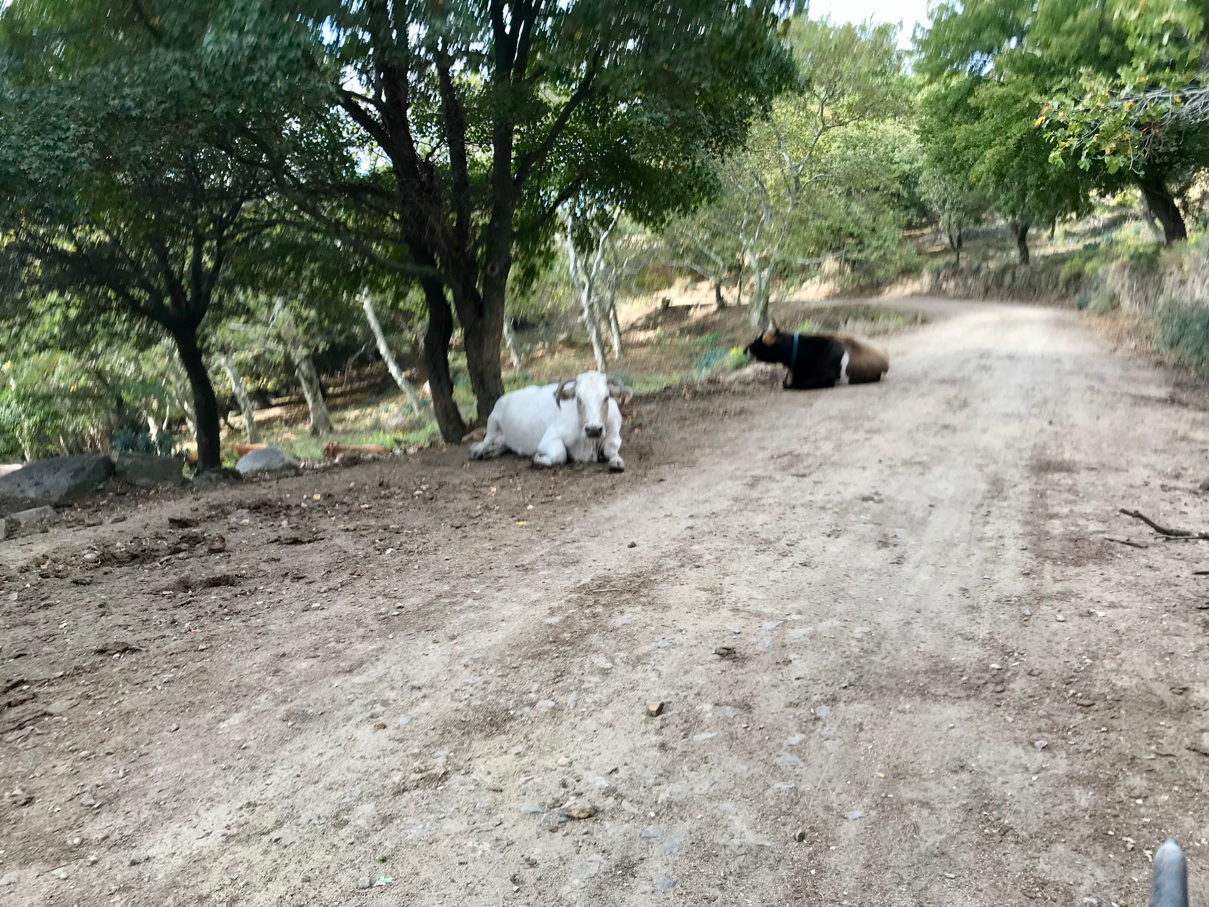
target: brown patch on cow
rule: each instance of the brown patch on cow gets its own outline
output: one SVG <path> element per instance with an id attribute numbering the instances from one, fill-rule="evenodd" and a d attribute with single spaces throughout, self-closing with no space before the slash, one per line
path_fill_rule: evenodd
<path id="1" fill-rule="evenodd" d="M 844 335 L 831 335 L 843 346 L 849 357 L 847 372 L 851 384 L 877 382 L 889 368 L 889 358 L 886 352 L 864 340 Z"/>

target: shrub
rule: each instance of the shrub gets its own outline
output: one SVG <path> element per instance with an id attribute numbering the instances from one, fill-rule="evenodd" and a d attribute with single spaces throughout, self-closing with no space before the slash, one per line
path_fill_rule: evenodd
<path id="1" fill-rule="evenodd" d="M 152 440 L 148 431 L 138 431 L 127 428 L 116 430 L 111 438 L 111 450 L 157 454 L 163 456 L 170 456 L 175 448 L 178 440 L 169 432 L 160 432 L 156 439 Z"/>
<path id="2" fill-rule="evenodd" d="M 1163 304 L 1158 313 L 1156 327 L 1156 342 L 1160 348 L 1172 354 L 1179 363 L 1194 370 L 1203 377 L 1209 377 L 1209 308 L 1200 304 L 1170 299 Z"/>

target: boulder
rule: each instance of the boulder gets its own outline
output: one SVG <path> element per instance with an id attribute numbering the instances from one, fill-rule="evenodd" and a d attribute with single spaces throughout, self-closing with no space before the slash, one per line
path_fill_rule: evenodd
<path id="1" fill-rule="evenodd" d="M 243 476 L 235 469 L 219 468 L 198 473 L 192 481 L 192 489 L 202 491 L 241 481 Z"/>
<path id="2" fill-rule="evenodd" d="M 95 489 L 114 473 L 114 465 L 106 455 L 79 455 L 38 460 L 0 478 L 0 514 L 46 505 L 61 505 L 71 498 L 79 496 Z"/>
<path id="3" fill-rule="evenodd" d="M 300 471 L 300 463 L 292 458 L 278 447 L 268 446 L 262 449 L 250 451 L 241 458 L 236 465 L 235 469 L 243 477 L 259 475 L 294 475 Z"/>
<path id="4" fill-rule="evenodd" d="M 153 488 L 163 485 L 181 486 L 184 481 L 182 458 L 165 457 L 147 453 L 122 451 L 114 456 L 116 476 L 123 482 L 142 488 Z"/>
<path id="5" fill-rule="evenodd" d="M 58 514 L 51 506 L 42 506 L 36 508 L 10 513 L 8 519 L 16 525 L 22 527 L 35 527 L 52 523 L 58 521 Z"/>

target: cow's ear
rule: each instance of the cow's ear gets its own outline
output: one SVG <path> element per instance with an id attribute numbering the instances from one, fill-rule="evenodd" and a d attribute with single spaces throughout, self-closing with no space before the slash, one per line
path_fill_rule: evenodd
<path id="1" fill-rule="evenodd" d="M 617 379 L 611 378 L 608 382 L 610 396 L 621 404 L 628 404 L 633 396 L 633 390 Z"/>
<path id="2" fill-rule="evenodd" d="M 576 379 L 569 379 L 560 382 L 555 391 L 555 397 L 558 402 L 574 399 L 576 390 Z"/>
<path id="3" fill-rule="evenodd" d="M 762 335 L 761 340 L 766 346 L 770 346 L 775 342 L 776 336 L 776 328 L 770 325 L 769 329 Z"/>

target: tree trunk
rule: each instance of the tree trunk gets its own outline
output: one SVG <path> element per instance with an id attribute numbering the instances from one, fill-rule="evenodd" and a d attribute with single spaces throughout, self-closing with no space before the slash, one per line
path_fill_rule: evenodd
<path id="1" fill-rule="evenodd" d="M 590 299 L 589 290 L 585 290 L 577 293 L 580 298 L 582 320 L 586 328 L 593 351 L 598 371 L 607 372 L 607 360 L 598 320 Z"/>
<path id="2" fill-rule="evenodd" d="M 522 362 L 511 318 L 505 316 L 503 327 L 503 337 L 510 356 L 514 372 L 519 373 L 522 368 Z"/>
<path id="3" fill-rule="evenodd" d="M 607 362 L 596 309 L 593 303 L 594 290 L 593 273 L 586 267 L 575 246 L 573 239 L 571 221 L 568 217 L 564 242 L 568 257 L 569 274 L 573 289 L 579 300 L 582 320 L 592 346 L 597 368 L 601 372 L 607 371 Z"/>
<path id="4" fill-rule="evenodd" d="M 370 296 L 364 292 L 361 297 L 363 309 L 381 355 L 397 385 L 407 398 L 413 412 L 418 414 L 420 408 L 418 398 L 414 388 L 403 372 L 394 357 L 378 320 Z"/>
<path id="5" fill-rule="evenodd" d="M 767 268 L 763 268 L 756 255 L 751 252 L 747 253 L 748 264 L 754 275 L 754 284 L 752 292 L 752 299 L 749 305 L 749 324 L 754 328 L 759 329 L 765 327 L 769 320 L 769 307 L 772 271 L 771 262 Z"/>
<path id="6" fill-rule="evenodd" d="M 420 282 L 428 304 L 428 322 L 425 335 L 423 352 L 435 417 L 443 439 L 451 443 L 458 443 L 468 430 L 453 396 L 453 382 L 448 360 L 448 350 L 454 327 L 453 316 L 444 286 L 437 280 L 425 280 Z"/>
<path id="7" fill-rule="evenodd" d="M 616 286 L 617 276 L 616 269 L 612 268 L 606 277 L 604 292 L 601 297 L 601 305 L 603 309 L 604 320 L 608 327 L 611 344 L 615 358 L 620 358 L 623 351 L 623 341 L 616 308 Z"/>
<path id="8" fill-rule="evenodd" d="M 504 287 L 489 279 L 485 282 L 478 310 L 473 317 L 465 317 L 459 310 L 459 319 L 462 324 L 468 371 L 472 390 L 476 396 L 477 411 L 476 424 L 485 425 L 495 404 L 504 392 L 500 358 L 504 315 Z"/>
<path id="9" fill-rule="evenodd" d="M 1147 176 L 1138 181 L 1146 204 L 1153 216 L 1162 226 L 1165 244 L 1170 244 L 1187 238 L 1186 226 L 1182 215 L 1162 176 L 1156 174 Z"/>
<path id="10" fill-rule="evenodd" d="M 196 329 L 191 327 L 182 327 L 171 330 L 173 338 L 192 391 L 198 456 L 197 467 L 199 472 L 221 468 L 220 430 L 217 401 L 196 336 Z"/>
<path id="11" fill-rule="evenodd" d="M 320 385 L 319 378 L 308 350 L 293 347 L 291 354 L 295 367 L 295 373 L 298 378 L 308 405 L 310 426 L 310 435 L 315 436 L 331 435 L 333 427 Z"/>
<path id="12" fill-rule="evenodd" d="M 251 444 L 260 442 L 261 438 L 254 416 L 254 409 L 241 379 L 228 355 L 224 353 L 217 358 L 227 376 L 244 419 L 247 442 Z"/>
<path id="13" fill-rule="evenodd" d="M 716 309 L 721 310 L 726 309 L 726 302 L 723 295 L 722 288 L 722 279 L 720 278 L 714 281 L 714 290 Z"/>
<path id="14" fill-rule="evenodd" d="M 1029 229 L 1029 224 L 1025 223 L 1023 224 L 1017 223 L 1012 226 L 1015 237 L 1018 256 L 1018 263 L 1022 265 L 1028 265 L 1030 261 L 1030 255 L 1027 240 L 1027 236 Z"/>

